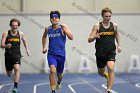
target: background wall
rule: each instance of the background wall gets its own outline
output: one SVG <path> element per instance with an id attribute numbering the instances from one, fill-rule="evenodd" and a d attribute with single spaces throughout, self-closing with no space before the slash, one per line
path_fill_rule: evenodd
<path id="1" fill-rule="evenodd" d="M 114 11 L 112 12 L 135 12 L 140 11 L 140 0 L 110 0 L 106 1 L 108 0 L 13 0 L 0 0 L 0 13 L 10 13 L 12 12 L 8 10 L 3 7 L 5 5 L 9 5 L 13 7 L 16 10 L 20 12 L 33 13 L 48 13 L 52 10 L 59 10 L 63 13 L 82 13 L 79 10 L 74 8 L 73 5 L 75 5 L 75 4 L 89 11 L 94 12 L 100 12 L 100 10 L 104 7 L 108 6 L 109 7 Z"/>
<path id="2" fill-rule="evenodd" d="M 49 18 L 49 14 L 48 13 L 52 10 L 60 10 L 62 13 L 61 23 L 66 23 L 70 28 L 74 35 L 74 39 L 73 41 L 67 40 L 66 46 L 67 56 L 67 65 L 71 73 L 72 72 L 78 72 L 79 66 L 81 62 L 81 57 L 82 55 L 88 59 L 92 69 L 92 72 L 97 72 L 97 70 L 95 62 L 95 57 L 94 52 L 95 54 L 94 42 L 89 44 L 87 41 L 87 39 L 91 31 L 94 24 L 102 20 L 100 14 L 101 9 L 106 6 L 110 6 L 112 8 L 113 12 L 112 21 L 113 21 L 119 24 L 119 29 L 121 36 L 121 40 L 122 52 L 121 54 L 117 54 L 116 61 L 116 68 L 118 72 L 126 72 L 128 69 L 131 55 L 134 54 L 140 55 L 140 48 L 139 50 L 140 43 L 139 39 L 140 30 L 139 32 L 140 16 L 140 9 L 139 5 L 140 1 L 138 0 L 133 0 L 133 3 L 131 0 L 127 0 L 127 4 L 124 4 L 126 0 L 120 1 L 122 0 L 117 0 L 117 2 L 114 0 L 110 0 L 106 2 L 103 0 L 61 0 L 61 4 L 59 0 L 41 0 L 43 1 L 35 0 L 16 0 L 13 2 L 10 0 L 0 0 L 0 36 L 5 31 L 11 28 L 9 26 L 9 21 L 13 18 L 18 18 L 21 22 L 21 26 L 19 29 L 24 32 L 26 36 L 29 43 L 29 48 L 31 53 L 31 57 L 27 57 L 23 45 L 21 46 L 22 54 L 23 54 L 21 70 L 22 73 L 38 73 L 43 71 L 41 71 L 46 64 L 44 64 L 44 63 L 46 56 L 47 55 L 42 54 L 42 45 L 41 41 L 42 35 L 44 31 L 44 27 L 49 26 L 50 24 Z M 4 58 L 4 50 L 0 48 L 0 57 L 1 61 L 0 63 L 2 68 L 0 72 L 5 73 Z M 130 3 L 132 7 L 128 7 L 130 6 Z"/>

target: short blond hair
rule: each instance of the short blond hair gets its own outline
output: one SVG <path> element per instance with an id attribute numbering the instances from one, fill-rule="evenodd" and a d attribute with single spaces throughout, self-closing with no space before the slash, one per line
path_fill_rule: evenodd
<path id="1" fill-rule="evenodd" d="M 102 9 L 101 13 L 102 17 L 104 13 L 109 12 L 112 14 L 112 10 L 110 8 L 106 7 Z"/>

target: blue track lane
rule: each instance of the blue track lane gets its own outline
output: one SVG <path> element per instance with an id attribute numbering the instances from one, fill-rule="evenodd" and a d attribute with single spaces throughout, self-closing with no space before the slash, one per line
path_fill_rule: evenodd
<path id="1" fill-rule="evenodd" d="M 100 75 L 94 74 L 66 74 L 65 73 L 64 78 L 62 85 L 62 89 L 56 91 L 56 93 L 105 93 L 106 89 L 106 79 L 99 76 Z M 49 83 L 49 78 L 48 74 L 22 74 L 21 77 L 20 82 L 18 88 L 18 93 L 51 93 Z M 114 84 L 113 89 L 112 89 L 114 93 L 140 93 L 140 74 L 130 73 L 131 74 L 126 73 L 122 73 L 120 74 L 116 74 L 116 76 Z M 8 92 L 13 86 L 12 82 L 10 77 L 8 77 L 5 75 L 0 75 L 0 93 L 8 93 Z"/>

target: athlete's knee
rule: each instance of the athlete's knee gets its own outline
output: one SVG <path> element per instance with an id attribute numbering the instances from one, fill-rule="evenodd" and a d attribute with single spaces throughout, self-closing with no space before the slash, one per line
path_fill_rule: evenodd
<path id="1" fill-rule="evenodd" d="M 57 73 L 56 72 L 54 69 L 50 69 L 50 73 L 53 74 Z"/>
<path id="2" fill-rule="evenodd" d="M 50 71 L 51 74 L 55 74 L 56 72 L 56 70 L 53 66 L 52 68 L 51 66 Z"/>
<path id="3" fill-rule="evenodd" d="M 63 73 L 57 73 L 57 75 L 59 78 L 63 78 Z"/>
<path id="4" fill-rule="evenodd" d="M 110 72 L 114 72 L 114 66 L 108 66 L 108 71 Z"/>
<path id="5" fill-rule="evenodd" d="M 15 64 L 14 67 L 14 71 L 16 71 L 16 72 L 20 70 L 20 65 L 19 64 Z"/>
<path id="6" fill-rule="evenodd" d="M 110 72 L 114 71 L 114 62 L 113 61 L 109 61 L 107 64 L 108 71 Z"/>
<path id="7" fill-rule="evenodd" d="M 19 72 L 20 68 L 19 70 L 19 67 L 15 67 L 14 70 L 15 72 Z"/>

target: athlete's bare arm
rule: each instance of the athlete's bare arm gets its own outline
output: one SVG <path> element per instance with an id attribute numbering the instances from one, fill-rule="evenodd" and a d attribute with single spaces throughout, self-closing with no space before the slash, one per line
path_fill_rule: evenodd
<path id="1" fill-rule="evenodd" d="M 73 40 L 73 35 L 69 28 L 66 24 L 61 24 L 61 27 L 63 31 L 63 33 L 65 33 L 70 40 Z"/>
<path id="2" fill-rule="evenodd" d="M 20 37 L 20 38 L 22 41 L 26 50 L 27 55 L 29 56 L 30 55 L 28 45 L 27 40 L 23 32 L 19 31 Z"/>
<path id="3" fill-rule="evenodd" d="M 115 32 L 115 36 L 117 44 L 117 50 L 119 54 L 121 52 L 120 41 L 120 35 L 118 29 L 118 24 L 114 23 L 113 22 Z"/>
<path id="4" fill-rule="evenodd" d="M 2 36 L 1 41 L 1 48 L 11 48 L 12 45 L 10 43 L 6 45 L 5 44 L 8 33 L 8 31 L 5 31 Z"/>
<path id="5" fill-rule="evenodd" d="M 44 53 L 44 55 L 47 51 L 46 45 L 47 41 L 47 38 L 48 28 L 45 28 L 45 30 L 42 37 L 42 49 L 43 47 L 42 53 Z"/>
<path id="6" fill-rule="evenodd" d="M 97 25 L 94 25 L 92 30 L 89 36 L 88 41 L 89 43 L 93 42 L 96 38 L 100 38 L 100 34 L 98 33 L 99 27 L 99 23 L 95 24 Z"/>

